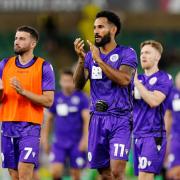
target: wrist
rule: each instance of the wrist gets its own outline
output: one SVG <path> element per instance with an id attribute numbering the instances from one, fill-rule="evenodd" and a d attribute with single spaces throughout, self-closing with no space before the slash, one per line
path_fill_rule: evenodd
<path id="1" fill-rule="evenodd" d="M 18 92 L 20 94 L 24 96 L 25 96 L 25 90 L 23 88 L 22 90 Z"/>
<path id="2" fill-rule="evenodd" d="M 134 79 L 134 83 L 136 87 L 137 86 L 140 84 L 141 84 L 139 80 L 138 79 Z"/>
<path id="3" fill-rule="evenodd" d="M 78 62 L 84 64 L 84 58 L 80 57 L 79 57 L 78 61 L 80 61 Z"/>
<path id="4" fill-rule="evenodd" d="M 103 63 L 102 59 L 101 58 L 97 58 L 96 61 L 99 65 Z"/>

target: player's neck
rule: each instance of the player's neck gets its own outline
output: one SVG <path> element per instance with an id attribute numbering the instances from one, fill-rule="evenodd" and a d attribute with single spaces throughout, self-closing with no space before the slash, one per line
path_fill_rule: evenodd
<path id="1" fill-rule="evenodd" d="M 146 76 L 150 76 L 155 73 L 159 71 L 159 69 L 156 65 L 155 67 L 153 67 L 149 69 L 145 69 L 145 74 Z"/>
<path id="2" fill-rule="evenodd" d="M 71 90 L 67 91 L 68 90 L 62 90 L 63 94 L 66 96 L 71 96 L 69 95 L 73 94 L 74 90 L 69 91 Z"/>
<path id="3" fill-rule="evenodd" d="M 111 42 L 106 44 L 105 46 L 101 47 L 100 48 L 101 53 L 106 54 L 107 54 L 112 51 L 112 50 L 116 48 L 117 44 L 115 41 L 113 41 Z"/>
<path id="4" fill-rule="evenodd" d="M 19 62 L 23 65 L 27 64 L 29 62 L 33 59 L 34 55 L 33 53 L 26 53 L 22 55 L 20 55 L 18 56 Z"/>

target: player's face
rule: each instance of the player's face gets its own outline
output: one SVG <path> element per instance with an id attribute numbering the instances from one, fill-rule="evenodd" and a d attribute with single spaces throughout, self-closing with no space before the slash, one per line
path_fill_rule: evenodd
<path id="1" fill-rule="evenodd" d="M 157 66 L 160 58 L 160 54 L 159 53 L 155 48 L 150 45 L 145 45 L 144 47 L 143 45 L 143 49 L 142 47 L 140 54 L 141 52 L 140 57 L 141 65 L 143 69 L 150 69 L 154 67 L 155 66 Z"/>
<path id="2" fill-rule="evenodd" d="M 180 91 L 180 72 L 176 75 L 175 82 L 177 89 L 179 89 Z"/>
<path id="3" fill-rule="evenodd" d="M 34 49 L 34 48 L 36 44 L 35 40 L 31 37 L 30 33 L 21 31 L 17 31 L 15 36 L 14 45 L 14 50 L 15 54 L 20 55 L 22 55 L 31 50 Z"/>
<path id="4" fill-rule="evenodd" d="M 111 26 L 108 22 L 107 18 L 101 17 L 102 18 L 97 18 L 94 23 L 94 29 L 95 41 L 95 45 L 99 47 L 103 47 L 104 46 L 111 41 L 111 33 L 110 35 Z"/>
<path id="5" fill-rule="evenodd" d="M 62 90 L 68 93 L 70 93 L 74 90 L 75 86 L 73 81 L 73 77 L 70 75 L 66 74 L 62 74 L 60 80 L 60 85 L 62 89 Z"/>

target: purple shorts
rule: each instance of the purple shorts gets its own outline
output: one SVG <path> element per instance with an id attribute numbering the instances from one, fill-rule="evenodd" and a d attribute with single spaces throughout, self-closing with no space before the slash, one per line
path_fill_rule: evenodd
<path id="1" fill-rule="evenodd" d="M 93 114 L 90 121 L 89 128 L 88 149 L 88 157 L 90 168 L 94 168 L 93 169 L 109 167 L 110 165 L 110 161 L 111 159 L 118 160 L 123 160 L 127 161 L 130 149 L 131 141 L 131 126 L 130 119 L 127 115 L 126 117 L 122 116 L 116 117 L 117 116 L 107 115 L 106 116 Z"/>
<path id="2" fill-rule="evenodd" d="M 179 152 L 180 154 L 180 148 L 179 135 L 177 135 L 179 136 L 175 135 L 171 137 L 170 142 L 170 151 L 168 157 L 168 168 L 171 168 L 175 166 L 179 166 L 180 164 L 180 157 Z"/>
<path id="3" fill-rule="evenodd" d="M 19 137 L 15 138 L 11 137 L 7 137 L 2 135 L 1 140 L 2 154 L 1 152 L 2 162 L 2 167 L 5 168 L 17 169 L 18 167 L 18 163 L 20 162 L 31 163 L 35 165 L 35 168 L 39 167 L 38 166 L 39 153 L 40 137 L 29 136 L 23 137 Z"/>
<path id="4" fill-rule="evenodd" d="M 74 146 L 67 148 L 65 148 L 61 146 L 57 143 L 55 143 L 52 145 L 52 149 L 49 157 L 51 162 L 54 163 L 60 163 L 65 164 L 66 160 L 69 159 L 70 163 L 70 167 L 72 168 L 76 168 L 80 169 L 85 167 L 86 165 L 87 158 L 86 157 L 86 152 L 83 152 L 78 149 L 78 144 L 77 142 Z"/>
<path id="5" fill-rule="evenodd" d="M 141 138 L 135 138 L 133 143 L 134 147 L 134 155 L 133 153 L 134 159 L 134 167 L 135 175 L 138 175 L 140 171 L 141 172 L 146 172 L 150 173 L 159 174 L 162 168 L 165 155 L 166 151 L 166 146 L 167 142 L 166 141 L 166 137 L 164 137 L 161 139 L 160 139 L 153 137 L 145 137 Z"/>

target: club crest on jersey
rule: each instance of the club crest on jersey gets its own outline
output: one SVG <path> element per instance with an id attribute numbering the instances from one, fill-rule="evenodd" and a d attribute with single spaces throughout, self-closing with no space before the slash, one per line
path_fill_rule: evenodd
<path id="1" fill-rule="evenodd" d="M 179 99 L 179 94 L 177 92 L 174 96 L 174 99 Z"/>
<path id="2" fill-rule="evenodd" d="M 150 85 L 154 85 L 157 81 L 157 77 L 154 77 L 150 79 L 149 82 Z"/>
<path id="3" fill-rule="evenodd" d="M 77 96 L 73 96 L 71 99 L 72 104 L 77 104 L 75 105 L 79 104 L 80 100 L 81 99 Z"/>
<path id="4" fill-rule="evenodd" d="M 119 55 L 118 54 L 114 54 L 110 56 L 110 60 L 111 62 L 115 62 L 119 59 Z"/>

